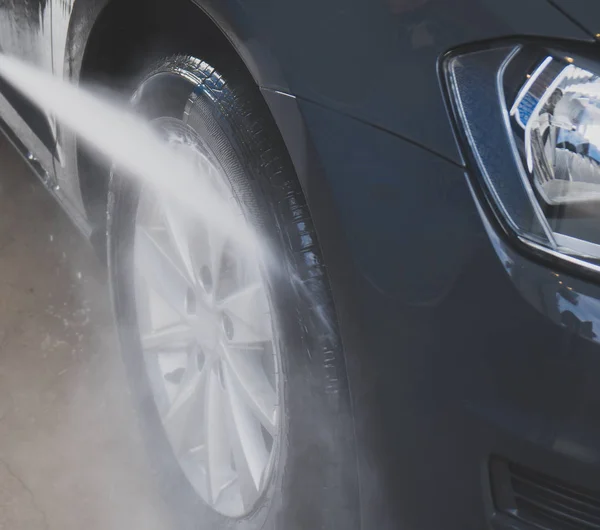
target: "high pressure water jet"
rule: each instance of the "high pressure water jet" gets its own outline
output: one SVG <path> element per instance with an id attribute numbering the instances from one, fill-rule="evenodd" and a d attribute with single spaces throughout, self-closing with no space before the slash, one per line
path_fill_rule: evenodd
<path id="1" fill-rule="evenodd" d="M 116 104 L 34 68 L 12 57 L 0 54 L 0 75 L 44 111 L 57 117 L 60 122 L 72 130 L 92 149 L 116 165 L 120 171 L 156 188 L 159 192 L 168 194 L 192 215 L 202 217 L 204 221 L 211 224 L 245 247 L 250 248 L 256 246 L 256 238 L 247 225 L 233 213 L 221 195 L 216 192 L 199 173 L 200 168 L 191 162 L 188 157 L 174 153 L 157 134 L 150 124 L 124 106 Z"/>

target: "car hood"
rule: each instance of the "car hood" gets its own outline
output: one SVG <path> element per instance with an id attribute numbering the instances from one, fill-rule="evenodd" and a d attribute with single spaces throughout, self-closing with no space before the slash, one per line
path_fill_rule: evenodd
<path id="1" fill-rule="evenodd" d="M 570 17 L 593 36 L 600 36 L 600 2 L 597 0 L 548 0 L 550 4 L 554 5 Z"/>

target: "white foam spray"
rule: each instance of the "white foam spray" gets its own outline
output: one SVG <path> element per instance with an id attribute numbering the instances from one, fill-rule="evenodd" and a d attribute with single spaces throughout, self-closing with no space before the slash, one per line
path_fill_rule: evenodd
<path id="1" fill-rule="evenodd" d="M 166 194 L 184 208 L 191 218 L 198 216 L 206 224 L 219 230 L 249 251 L 260 253 L 260 259 L 267 267 L 280 273 L 285 271 L 297 292 L 307 299 L 312 298 L 314 315 L 320 320 L 324 331 L 332 335 L 336 334 L 335 326 L 327 310 L 326 300 L 314 299 L 302 278 L 294 271 L 281 266 L 281 257 L 272 254 L 261 239 L 241 217 L 234 212 L 223 196 L 210 185 L 210 179 L 199 175 L 199 167 L 186 156 L 180 156 L 161 138 L 150 124 L 127 107 L 108 100 L 10 57 L 0 54 L 0 75 L 47 114 L 56 116 L 62 124 L 76 133 L 88 146 L 116 164 L 126 174 L 152 186 L 160 192 Z M 331 393 L 338 393 L 337 375 L 332 375 Z M 327 372 L 331 374 L 335 365 L 325 358 Z"/>
<path id="2" fill-rule="evenodd" d="M 0 54 L 0 74 L 17 89 L 47 113 L 57 116 L 62 124 L 71 129 L 92 148 L 116 164 L 121 170 L 155 187 L 159 192 L 166 193 L 188 210 L 191 215 L 200 216 L 202 220 L 248 248 L 256 247 L 257 239 L 247 224 L 232 212 L 221 195 L 198 174 L 199 168 L 190 161 L 189 157 L 179 156 L 160 138 L 151 125 L 126 107 L 118 105 L 30 66 L 12 57 Z"/>
<path id="3" fill-rule="evenodd" d="M 249 253 L 256 253 L 263 264 L 273 272 L 282 272 L 280 261 L 261 237 L 235 211 L 227 201 L 210 183 L 210 179 L 199 175 L 200 168 L 187 156 L 181 156 L 161 138 L 150 124 L 127 107 L 108 100 L 33 67 L 15 58 L 0 53 L 0 75 L 48 114 L 57 116 L 61 123 L 71 129 L 92 148 L 114 163 L 132 177 L 151 185 L 185 208 L 189 219 L 200 217 L 205 225 L 220 231 Z M 286 269 L 285 274 L 289 276 L 297 292 L 307 299 L 312 297 L 302 280 L 295 271 Z M 334 333 L 332 322 L 320 303 L 314 299 L 316 313 L 328 333 Z"/>

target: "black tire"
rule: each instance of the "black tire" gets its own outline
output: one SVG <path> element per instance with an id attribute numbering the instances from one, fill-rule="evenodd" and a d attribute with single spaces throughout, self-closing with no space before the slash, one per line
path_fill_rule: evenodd
<path id="1" fill-rule="evenodd" d="M 307 205 L 282 139 L 259 91 L 240 64 L 230 57 L 210 59 L 214 66 L 190 56 L 175 56 L 162 61 L 147 75 L 143 91 L 133 99 L 137 109 L 149 118 L 167 117 L 182 119 L 186 102 L 193 91 L 197 95 L 186 123 L 208 144 L 224 167 L 249 220 L 266 235 L 278 263 L 269 269 L 267 282 L 282 331 L 281 347 L 284 378 L 284 434 L 273 479 L 255 509 L 247 516 L 235 519 L 222 516 L 205 505 L 186 480 L 171 451 L 158 416 L 145 371 L 137 329 L 132 276 L 133 225 L 139 192 L 135 183 L 114 173 L 110 185 L 108 215 L 110 280 L 122 351 L 152 462 L 168 503 L 177 519 L 176 528 L 206 528 L 212 530 L 227 528 L 289 530 L 296 529 L 350 529 L 359 527 L 359 510 L 353 426 L 343 355 L 325 269 Z M 176 71 L 190 72 L 200 83 L 184 80 Z"/>

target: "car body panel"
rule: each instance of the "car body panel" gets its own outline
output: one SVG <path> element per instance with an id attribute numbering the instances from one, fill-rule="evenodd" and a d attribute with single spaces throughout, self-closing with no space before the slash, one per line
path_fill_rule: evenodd
<path id="1" fill-rule="evenodd" d="M 348 365 L 360 459 L 362 527 L 366 529 L 473 530 L 487 527 L 492 516 L 487 463 L 496 454 L 600 491 L 600 389 L 596 383 L 600 367 L 598 340 L 600 321 L 600 288 L 592 282 L 574 278 L 513 250 L 479 199 L 471 176 L 466 174 L 438 80 L 438 57 L 451 48 L 474 41 L 521 35 L 591 41 L 589 34 L 545 0 L 420 0 L 297 2 L 197 1 L 234 44 L 260 87 L 283 136 L 310 205 L 329 272 Z M 54 0 L 51 5 L 55 31 L 53 69 L 77 83 L 86 41 L 107 0 Z M 74 136 L 59 130 L 58 180 L 65 183 L 65 197 L 84 212 L 74 176 L 78 173 Z"/>
<path id="2" fill-rule="evenodd" d="M 600 4 L 594 0 L 550 0 L 571 17 L 591 34 L 596 37 L 600 36 Z"/>
<path id="3" fill-rule="evenodd" d="M 309 171 L 320 172 L 332 208 L 340 217 L 338 233 L 328 227 L 319 234 L 327 255 L 331 237 L 343 239 L 343 260 L 327 261 L 340 318 L 356 415 L 358 444 L 361 449 L 361 491 L 364 528 L 398 528 L 399 523 L 414 529 L 474 529 L 486 527 L 492 516 L 488 469 L 489 456 L 497 455 L 600 492 L 600 422 L 597 414 L 600 390 L 595 383 L 600 367 L 597 342 L 600 323 L 600 288 L 516 253 L 499 235 L 474 193 L 468 176 L 456 165 L 425 153 L 417 146 L 348 117 L 302 101 L 299 105 L 317 154 L 318 166 L 308 162 Z"/>
<path id="4" fill-rule="evenodd" d="M 17 56 L 47 71 L 52 71 L 51 20 L 51 12 L 46 0 L 0 0 L 0 51 Z M 24 98 L 4 81 L 0 80 L 0 115 L 5 123 L 14 131 L 28 150 L 33 153 L 46 171 L 52 172 L 54 150 L 56 141 L 52 118 L 46 115 Z"/>
<path id="5" fill-rule="evenodd" d="M 76 169 L 68 175 L 57 178 L 59 172 L 55 169 L 63 164 L 64 147 L 59 140 L 59 128 L 54 117 L 45 113 L 7 86 L 5 82 L 0 82 L 0 116 L 5 126 L 18 138 L 22 154 L 31 157 L 36 171 L 43 179 L 45 184 L 62 205 L 69 215 L 87 237 L 90 233 L 80 195 Z M 54 60 L 62 55 L 53 52 L 60 46 L 61 25 L 56 15 L 65 13 L 70 0 L 0 0 L 0 49 L 32 64 L 47 72 L 55 72 Z"/>
<path id="6" fill-rule="evenodd" d="M 554 38 L 589 40 L 590 36 L 545 0 L 506 0 L 502 2 L 475 0 L 382 0 L 375 3 L 365 0 L 319 2 L 312 0 L 305 2 L 285 1 L 260 3 L 243 0 L 222 2 L 211 0 L 194 0 L 218 25 L 233 43 L 260 86 L 292 94 L 372 123 L 417 143 L 457 163 L 462 162 L 447 115 L 437 79 L 437 63 L 439 56 L 448 50 L 469 42 L 515 35 L 548 36 Z M 71 20 L 64 63 L 69 76 L 78 80 L 78 57 L 97 15 L 108 2 L 104 0 L 69 0 L 76 20 Z"/>
<path id="7" fill-rule="evenodd" d="M 558 38 L 587 39 L 587 35 L 545 0 L 531 0 L 524 5 L 518 0 L 509 0 L 500 3 L 477 0 L 410 0 L 406 2 L 388 0 L 374 4 L 366 0 L 318 3 L 286 1 L 260 4 L 238 1 L 194 0 L 219 26 L 237 49 L 260 86 L 292 94 L 376 125 L 408 139 L 457 163 L 462 162 L 447 116 L 437 80 L 437 61 L 440 54 L 453 47 L 474 40 L 517 34 L 530 35 L 546 35 Z M 110 0 L 26 0 L 37 4 L 44 24 L 38 24 L 30 12 L 25 29 L 36 42 L 53 42 L 42 54 L 44 64 L 73 82 L 78 82 L 86 42 L 98 17 Z M 72 179 L 77 173 L 76 139 L 68 132 L 52 127 L 58 138 L 55 161 L 55 178 L 60 188 L 59 195 L 85 218 L 85 209 L 78 183 Z M 377 81 L 358 82 L 367 63 L 369 76 L 376 72 Z M 479 24 L 469 24 L 464 22 L 475 15 Z M 305 29 L 310 26 L 310 38 L 305 37 Z M 47 58 L 48 48 L 53 49 L 53 57 Z M 411 73 L 410 82 L 406 82 L 406 71 Z"/>
<path id="8" fill-rule="evenodd" d="M 588 35 L 545 0 L 506 0 L 501 2 L 485 0 L 332 0 L 325 2 L 314 0 L 299 2 L 288 0 L 260 3 L 240 0 L 238 4 L 243 11 L 244 33 L 271 50 L 284 80 L 261 78 L 261 84 L 268 88 L 284 91 L 374 124 L 419 144 L 457 163 L 462 161 L 448 120 L 438 82 L 438 58 L 448 50 L 466 43 L 515 35 L 540 36 L 569 39 L 589 39 Z"/>
<path id="9" fill-rule="evenodd" d="M 67 80 L 74 83 L 79 82 L 79 69 L 76 75 L 71 75 L 71 65 L 70 58 L 74 56 L 68 53 L 69 35 L 81 29 L 82 22 L 87 20 L 80 11 L 75 12 L 76 0 L 51 0 L 53 4 L 52 12 L 53 28 L 53 47 L 55 51 L 53 59 L 53 70 L 56 75 L 61 75 Z M 83 217 L 87 215 L 78 180 L 74 180 L 72 176 L 78 174 L 77 144 L 75 135 L 70 131 L 59 125 L 57 131 L 60 158 L 55 161 L 55 172 L 56 180 Z M 82 31 L 82 37 L 86 39 L 91 31 L 92 23 L 102 10 L 98 9 L 97 12 L 89 11 L 90 26 L 88 31 Z M 82 45 L 77 47 L 72 51 L 79 59 L 78 63 L 80 68 L 86 41 L 82 41 Z M 88 221 L 82 228 L 87 234 L 91 234 L 93 227 Z M 87 10 L 92 6 L 81 5 Z"/>

